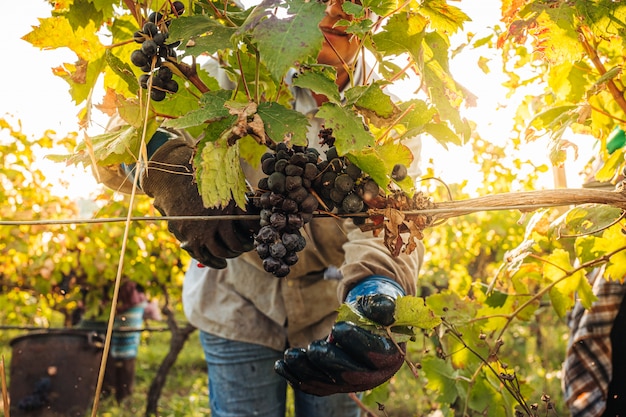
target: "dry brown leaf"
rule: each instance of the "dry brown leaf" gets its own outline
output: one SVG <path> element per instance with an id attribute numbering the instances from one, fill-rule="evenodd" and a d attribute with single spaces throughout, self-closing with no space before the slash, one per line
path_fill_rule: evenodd
<path id="1" fill-rule="evenodd" d="M 101 104 L 94 106 L 99 110 L 111 117 L 115 115 L 118 106 L 117 95 L 113 89 L 108 88 L 104 96 Z"/>
<path id="2" fill-rule="evenodd" d="M 432 218 L 426 215 L 405 213 L 405 212 L 433 207 L 433 203 L 422 193 L 416 193 L 412 198 L 402 192 L 396 192 L 385 199 L 386 208 L 378 209 L 370 209 L 368 221 L 359 227 L 363 231 L 371 231 L 377 237 L 383 231 L 383 238 L 385 245 L 394 257 L 402 253 L 411 254 L 418 246 L 418 240 L 422 240 L 424 236 L 422 231 L 432 224 Z M 405 240 L 402 236 L 408 234 Z"/>
<path id="3" fill-rule="evenodd" d="M 229 107 L 229 113 L 233 115 L 237 116 L 237 120 L 233 126 L 226 142 L 231 146 L 238 140 L 248 135 L 252 136 L 259 144 L 266 144 L 266 136 L 263 121 L 257 113 L 257 103 L 252 102 L 242 108 L 237 108 Z"/>

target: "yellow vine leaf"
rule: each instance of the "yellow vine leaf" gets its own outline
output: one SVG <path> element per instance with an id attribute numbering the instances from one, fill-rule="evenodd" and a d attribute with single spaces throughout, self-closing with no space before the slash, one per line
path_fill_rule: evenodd
<path id="1" fill-rule="evenodd" d="M 74 30 L 71 26 L 68 20 L 63 17 L 39 18 L 40 26 L 34 26 L 32 31 L 22 37 L 22 39 L 43 50 L 54 49 L 66 47 L 72 50 L 77 55 L 80 60 L 88 62 L 95 60 L 102 56 L 105 51 L 105 47 L 100 41 L 97 35 L 97 30 L 92 21 L 84 27 L 78 27 Z"/>
<path id="2" fill-rule="evenodd" d="M 572 273 L 573 267 L 570 260 L 569 253 L 561 249 L 556 249 L 553 253 L 549 255 L 543 269 L 544 278 L 549 282 L 560 281 L 552 287 L 549 293 L 554 308 L 560 317 L 564 317 L 566 312 L 574 305 L 575 299 L 577 295 L 585 308 L 589 308 L 596 298 L 586 277 L 583 270 L 578 270 Z M 566 278 L 566 274 L 572 274 Z"/>
<path id="3" fill-rule="evenodd" d="M 618 225 L 618 226 L 609 228 L 604 231 L 601 238 L 595 239 L 594 249 L 608 253 L 616 251 L 610 258 L 606 268 L 605 277 L 609 279 L 623 282 L 626 275 L 626 251 L 622 250 L 626 245 L 626 237 L 622 232 L 622 227 Z"/>

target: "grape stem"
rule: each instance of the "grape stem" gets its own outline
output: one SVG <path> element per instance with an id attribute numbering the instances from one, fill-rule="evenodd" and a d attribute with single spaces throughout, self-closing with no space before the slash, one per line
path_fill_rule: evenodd
<path id="1" fill-rule="evenodd" d="M 190 82 L 203 94 L 210 91 L 210 90 L 199 77 L 196 70 L 196 64 L 195 57 L 192 57 L 192 65 L 187 64 L 183 62 L 176 62 L 168 61 L 172 64 L 183 74 L 186 79 Z"/>
<path id="2" fill-rule="evenodd" d="M 404 361 L 410 369 L 413 375 L 417 378 L 419 377 L 419 373 L 417 367 L 408 359 L 406 350 L 401 347 L 394 338 L 391 329 L 392 326 L 385 326 L 384 328 L 387 335 L 388 339 L 390 339 L 394 345 L 402 355 Z"/>
<path id="3" fill-rule="evenodd" d="M 105 46 L 105 49 L 111 49 L 117 47 L 123 46 L 131 43 L 135 43 L 135 40 L 133 39 L 128 39 L 130 40 L 123 41 L 109 45 Z"/>
<path id="4" fill-rule="evenodd" d="M 249 101 L 253 101 L 246 81 L 244 76 L 245 72 L 242 64 L 240 52 L 238 49 L 236 53 L 237 63 L 238 63 L 241 75 L 241 80 L 247 97 Z"/>
<path id="5" fill-rule="evenodd" d="M 138 3 L 132 0 L 124 0 L 124 4 L 125 4 L 127 8 L 131 13 L 134 18 L 139 24 L 142 27 L 145 22 L 145 21 L 139 7 Z"/>
<path id="6" fill-rule="evenodd" d="M 226 12 L 227 5 L 227 1 L 224 1 L 224 11 L 220 10 L 215 6 L 213 2 L 207 2 L 208 4 L 213 10 L 216 16 L 215 17 L 219 19 L 223 19 L 227 21 L 232 27 L 236 27 L 237 25 L 229 18 L 227 13 Z"/>
<path id="7" fill-rule="evenodd" d="M 415 104 L 412 104 L 406 108 L 397 118 L 382 134 L 377 141 L 377 144 L 383 144 L 386 142 L 385 140 L 393 129 L 398 125 L 400 120 L 401 120 L 410 112 L 412 112 L 415 107 Z"/>
<path id="8" fill-rule="evenodd" d="M 348 393 L 349 397 L 353 400 L 362 411 L 362 412 L 367 413 L 362 417 L 376 417 L 376 414 L 365 405 L 355 393 Z M 389 415 L 385 411 L 385 416 Z"/>
<path id="9" fill-rule="evenodd" d="M 531 410 L 519 389 L 508 384 L 506 380 L 501 373 L 500 373 L 491 365 L 490 361 L 466 343 L 462 335 L 453 324 L 448 322 L 443 316 L 442 319 L 442 324 L 449 332 L 452 335 L 463 345 L 463 347 L 469 351 L 482 362 L 481 366 L 487 367 L 500 381 L 508 392 L 529 415 L 533 415 Z M 475 375 L 477 375 L 480 368 L 478 368 Z"/>

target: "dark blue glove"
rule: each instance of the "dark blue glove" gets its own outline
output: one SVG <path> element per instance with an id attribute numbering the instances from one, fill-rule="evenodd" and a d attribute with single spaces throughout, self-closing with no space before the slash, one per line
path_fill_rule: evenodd
<path id="1" fill-rule="evenodd" d="M 404 361 L 404 355 L 391 340 L 372 333 L 351 322 L 337 322 L 326 339 L 314 341 L 306 348 L 292 348 L 285 351 L 284 358 L 276 362 L 275 367 L 276 372 L 288 380 L 294 388 L 313 395 L 324 396 L 337 393 L 358 392 L 374 388 L 390 379 L 400 368 Z M 371 276 L 358 283 L 348 294 L 345 301 L 359 314 L 381 325 L 388 326 L 394 323 L 395 298 L 405 294 L 402 288 L 394 281 L 386 277 L 378 276 Z M 404 344 L 399 345 L 404 351 Z"/>

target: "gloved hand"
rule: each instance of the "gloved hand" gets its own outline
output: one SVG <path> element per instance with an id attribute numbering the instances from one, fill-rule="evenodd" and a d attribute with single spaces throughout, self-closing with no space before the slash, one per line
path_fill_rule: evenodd
<path id="1" fill-rule="evenodd" d="M 175 138 L 167 141 L 155 150 L 148 163 L 147 169 L 140 173 L 140 185 L 145 194 L 154 198 L 154 206 L 165 216 L 201 216 L 235 214 L 247 214 L 232 201 L 224 208 L 205 208 L 198 190 L 192 165 L 194 149 L 187 141 L 181 138 Z M 181 247 L 202 264 L 219 269 L 226 268 L 226 258 L 233 258 L 253 249 L 253 233 L 259 229 L 258 221 L 220 220 L 170 220 L 167 227 L 181 243 Z"/>
<path id="2" fill-rule="evenodd" d="M 313 395 L 324 396 L 338 393 L 359 392 L 374 388 L 390 379 L 400 368 L 404 361 L 404 355 L 391 340 L 374 334 L 350 322 L 339 322 L 334 325 L 330 334 L 325 340 L 314 341 L 306 348 L 291 348 L 286 351 L 283 359 L 276 362 L 275 371 L 288 380 L 294 388 Z M 393 324 L 394 320 L 395 301 L 398 296 L 404 295 L 402 288 L 394 281 L 388 278 L 379 276 L 372 276 L 363 280 L 348 293 L 345 301 L 358 313 L 371 320 L 386 326 Z M 398 345 L 404 350 L 404 342 Z"/>

